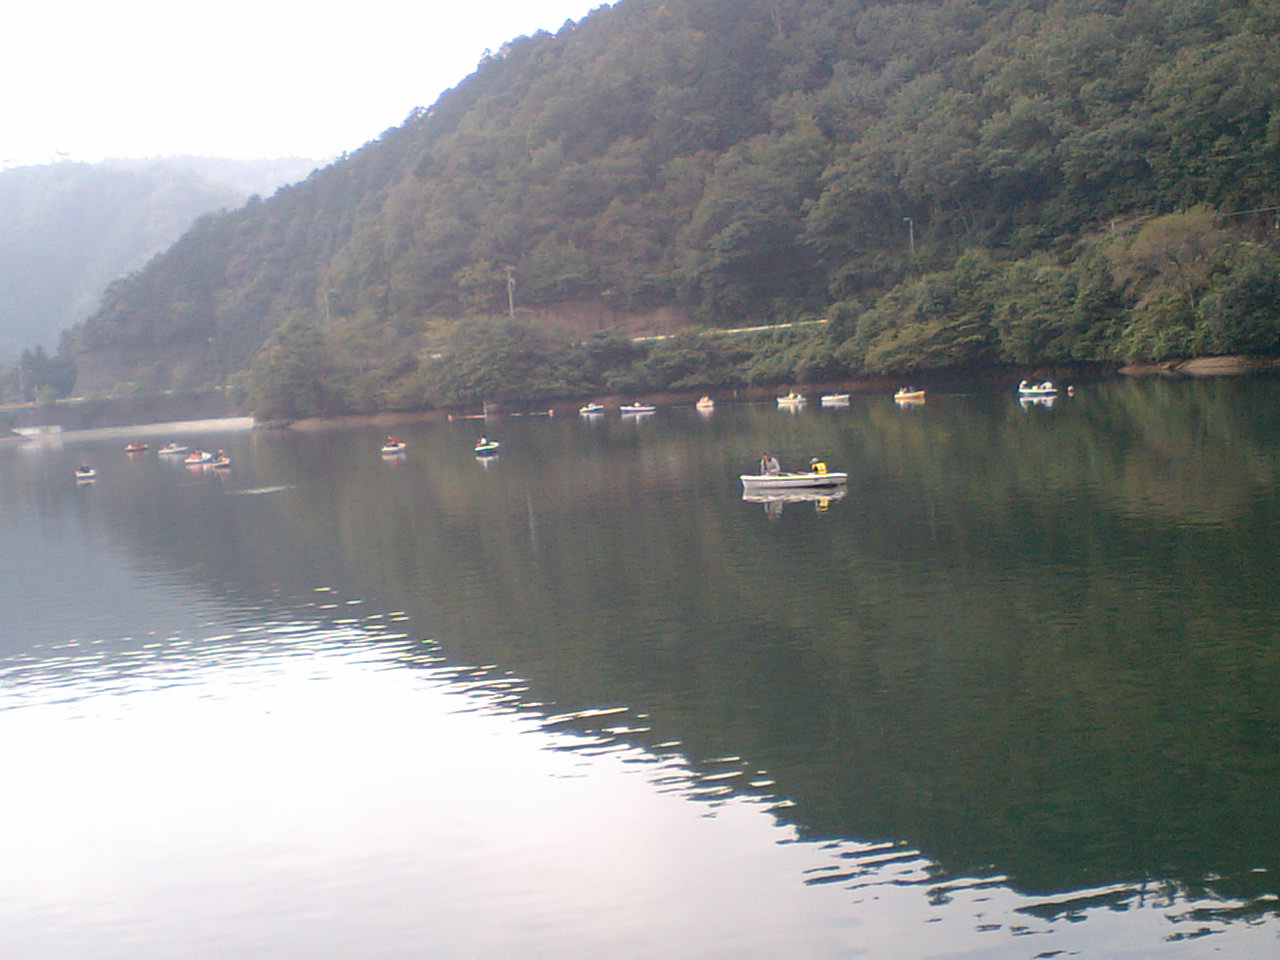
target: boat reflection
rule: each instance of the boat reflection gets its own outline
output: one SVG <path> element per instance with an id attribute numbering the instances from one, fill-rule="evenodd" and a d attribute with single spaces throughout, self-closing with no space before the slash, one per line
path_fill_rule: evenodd
<path id="1" fill-rule="evenodd" d="M 825 513 L 833 502 L 843 499 L 847 492 L 847 487 L 843 485 L 817 489 L 802 489 L 768 490 L 753 489 L 743 490 L 742 501 L 763 504 L 765 515 L 771 519 L 776 519 L 780 517 L 786 504 L 807 502 L 814 503 L 815 513 Z"/>
<path id="2" fill-rule="evenodd" d="M 1019 397 L 1019 404 L 1024 409 L 1029 409 L 1035 407 L 1039 407 L 1052 408 L 1057 398 L 1053 395 L 1037 396 L 1030 396 L 1024 395 Z"/>

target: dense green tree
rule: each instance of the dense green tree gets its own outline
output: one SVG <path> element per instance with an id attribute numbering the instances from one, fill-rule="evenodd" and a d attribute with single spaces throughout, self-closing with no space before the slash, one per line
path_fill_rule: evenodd
<path id="1" fill-rule="evenodd" d="M 340 412 L 331 391 L 330 378 L 330 361 L 321 332 L 311 320 L 302 315 L 295 315 L 275 330 L 254 360 L 248 372 L 246 387 L 248 403 L 258 416 L 265 419 L 306 417 Z"/>
<path id="2" fill-rule="evenodd" d="M 33 349 L 24 350 L 17 365 L 18 387 L 19 398 L 24 401 L 35 400 L 42 393 L 48 400 L 69 396 L 75 381 L 75 368 L 68 341 L 65 335 L 60 342 L 59 350 L 53 357 L 49 357 L 42 344 Z"/>
<path id="3" fill-rule="evenodd" d="M 566 382 L 567 374 L 559 362 L 564 342 L 547 333 L 506 317 L 484 317 L 458 323 L 445 337 L 441 359 L 422 368 L 426 396 L 437 405 L 455 405 L 543 398 L 573 392 L 572 384 Z"/>
<path id="4" fill-rule="evenodd" d="M 1280 297 L 1280 254 L 1257 243 L 1243 243 L 1235 250 L 1225 270 L 1201 303 L 1201 324 L 1197 344 L 1198 352 L 1213 354 L 1242 353 L 1260 354 L 1280 352 L 1280 326 L 1276 318 Z"/>

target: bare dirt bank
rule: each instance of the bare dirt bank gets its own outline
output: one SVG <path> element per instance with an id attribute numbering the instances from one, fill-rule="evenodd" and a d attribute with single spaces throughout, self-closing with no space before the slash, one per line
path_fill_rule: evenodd
<path id="1" fill-rule="evenodd" d="M 1280 364 L 1280 357 L 1216 356 L 1154 362 L 1141 362 L 1128 364 L 1118 369 L 1120 374 L 1128 376 L 1192 376 L 1197 377 L 1234 376 L 1276 369 Z"/>

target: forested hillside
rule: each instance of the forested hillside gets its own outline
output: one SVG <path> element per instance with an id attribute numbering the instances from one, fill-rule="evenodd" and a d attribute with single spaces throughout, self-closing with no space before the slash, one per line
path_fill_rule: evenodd
<path id="1" fill-rule="evenodd" d="M 237 161 L 211 158 L 176 158 L 161 160 L 115 160 L 92 164 L 67 162 L 0 170 L 0 362 L 14 361 L 22 350 L 49 352 L 57 346 L 61 331 L 93 314 L 108 283 L 137 268 L 178 239 L 200 214 L 240 206 L 251 194 L 269 194 L 283 184 L 303 178 L 315 164 L 304 160 Z"/>
<path id="2" fill-rule="evenodd" d="M 81 389 L 157 389 L 219 383 L 243 371 L 258 410 L 282 415 L 623 389 L 776 381 L 1011 362 L 1038 363 L 1274 350 L 1280 345 L 1280 258 L 1276 254 L 1280 174 L 1280 3 L 1258 0 L 623 0 L 559 31 L 514 40 L 433 105 L 303 183 L 229 214 L 207 217 L 145 270 L 111 288 L 98 313 L 77 332 Z M 803 318 L 832 322 L 772 337 L 680 337 L 643 349 L 618 333 L 687 326 L 704 329 Z"/>

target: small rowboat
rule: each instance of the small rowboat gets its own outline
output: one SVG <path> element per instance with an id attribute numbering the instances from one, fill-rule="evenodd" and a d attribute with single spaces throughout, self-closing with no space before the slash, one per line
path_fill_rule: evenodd
<path id="1" fill-rule="evenodd" d="M 124 451 L 128 454 L 146 452 L 149 448 L 148 444 L 140 442 L 131 442 L 125 446 Z"/>
<path id="2" fill-rule="evenodd" d="M 641 403 L 637 401 L 630 404 L 626 404 L 619 407 L 620 412 L 624 414 L 637 414 L 652 413 L 656 411 L 656 406 L 649 404 Z"/>
<path id="3" fill-rule="evenodd" d="M 898 390 L 894 395 L 894 400 L 899 403 L 915 403 L 924 402 L 926 395 L 926 391 L 922 389 L 918 389 L 905 387 Z"/>
<path id="4" fill-rule="evenodd" d="M 714 409 L 715 405 L 714 400 L 709 396 L 703 396 L 696 402 L 695 407 L 700 411 L 709 411 Z"/>
<path id="5" fill-rule="evenodd" d="M 592 402 L 583 406 L 579 409 L 579 413 L 586 416 L 603 414 L 605 410 L 604 404 Z"/>
<path id="6" fill-rule="evenodd" d="M 763 490 L 777 490 L 834 487 L 847 483 L 848 475 L 844 472 L 803 472 L 772 474 L 740 475 L 744 490 L 758 491 Z"/>
<path id="7" fill-rule="evenodd" d="M 839 393 L 835 394 L 828 394 L 820 396 L 820 405 L 825 407 L 840 406 L 848 406 L 850 403 L 850 394 L 846 393 Z"/>
<path id="8" fill-rule="evenodd" d="M 777 397 L 776 401 L 779 406 L 798 406 L 806 403 L 806 397 L 793 391 L 785 395 Z"/>
<path id="9" fill-rule="evenodd" d="M 1037 384 L 1033 384 L 1023 379 L 1018 386 L 1018 392 L 1021 397 L 1044 397 L 1055 396 L 1059 391 L 1052 381 L 1044 381 Z"/>
<path id="10" fill-rule="evenodd" d="M 185 446 L 178 445 L 176 442 L 172 442 L 158 450 L 158 455 L 163 456 L 173 456 L 186 454 L 189 449 Z"/>
<path id="11" fill-rule="evenodd" d="M 384 455 L 391 455 L 403 453 L 408 445 L 402 441 L 395 441 L 397 442 L 385 443 L 380 448 L 380 452 Z"/>
<path id="12" fill-rule="evenodd" d="M 75 479 L 79 482 L 87 482 L 96 479 L 97 474 L 95 469 L 86 465 L 82 465 L 74 471 Z"/>

